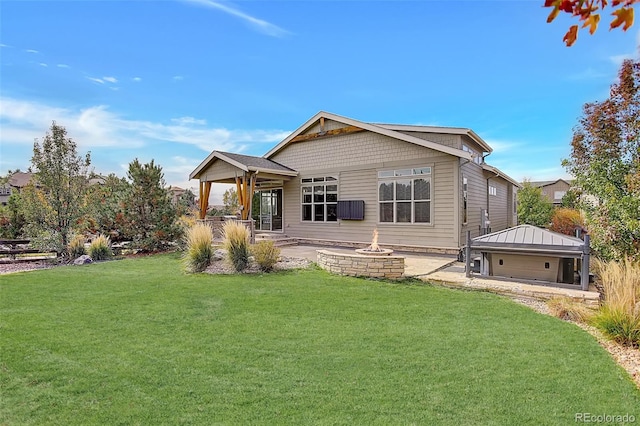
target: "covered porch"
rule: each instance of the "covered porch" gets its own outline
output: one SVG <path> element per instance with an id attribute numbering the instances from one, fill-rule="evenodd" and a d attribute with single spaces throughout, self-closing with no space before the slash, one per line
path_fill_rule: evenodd
<path id="1" fill-rule="evenodd" d="M 199 179 L 199 198 L 200 202 L 198 215 L 200 220 L 205 221 L 212 184 L 217 183 L 234 185 L 238 198 L 240 220 L 249 224 L 253 234 L 255 228 L 267 231 L 282 230 L 283 224 L 282 210 L 283 196 L 282 188 L 287 181 L 297 176 L 298 172 L 273 161 L 260 157 L 251 156 L 217 151 L 213 151 L 190 175 L 190 179 Z M 252 216 L 252 212 L 257 213 L 257 218 Z M 258 192 L 260 197 L 254 197 Z"/>

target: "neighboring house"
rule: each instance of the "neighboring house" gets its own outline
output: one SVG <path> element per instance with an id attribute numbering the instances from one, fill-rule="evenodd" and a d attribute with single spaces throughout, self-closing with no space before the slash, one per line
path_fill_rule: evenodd
<path id="1" fill-rule="evenodd" d="M 374 228 L 378 228 L 379 244 L 398 248 L 448 253 L 457 253 L 466 242 L 467 229 L 474 236 L 511 227 L 517 223 L 515 204 L 518 183 L 497 169 L 484 163 L 484 158 L 493 150 L 471 129 L 409 125 L 371 124 L 325 112 L 319 112 L 262 157 L 214 151 L 191 173 L 190 179 L 200 179 L 200 199 L 207 201 L 212 183 L 235 183 L 244 220 L 253 210 L 256 227 L 262 231 L 283 233 L 304 242 L 351 245 L 370 243 Z M 207 206 L 202 203 L 199 217 L 204 218 Z M 251 206 L 254 199 L 259 200 L 259 206 Z"/>
<path id="2" fill-rule="evenodd" d="M 0 204 L 6 205 L 10 196 L 14 192 L 21 192 L 24 187 L 28 185 L 31 181 L 33 174 L 29 172 L 15 172 L 9 177 L 8 181 L 4 185 L 0 186 Z"/>
<path id="3" fill-rule="evenodd" d="M 532 186 L 541 188 L 543 194 L 548 200 L 552 202 L 554 206 L 562 206 L 562 199 L 572 186 L 573 182 L 572 180 L 557 179 L 553 181 L 549 181 L 529 182 Z"/>
<path id="4" fill-rule="evenodd" d="M 170 194 L 173 205 L 177 205 L 180 199 L 180 198 L 186 191 L 185 189 L 175 186 L 169 186 L 168 190 Z"/>

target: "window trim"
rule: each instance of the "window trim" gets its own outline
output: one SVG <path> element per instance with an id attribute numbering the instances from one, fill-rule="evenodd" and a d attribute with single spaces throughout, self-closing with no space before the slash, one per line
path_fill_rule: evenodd
<path id="1" fill-rule="evenodd" d="M 434 178 L 433 165 L 414 166 L 398 167 L 394 169 L 378 170 L 377 175 L 378 176 L 376 188 L 377 196 L 377 223 L 381 225 L 401 225 L 399 226 L 413 225 L 434 226 Z M 396 186 L 397 182 L 403 180 L 411 180 L 411 200 L 396 200 Z M 398 202 L 411 204 L 411 222 L 397 222 L 397 206 Z M 426 180 L 429 184 L 429 199 L 415 199 L 415 181 L 420 179 Z M 429 203 L 429 222 L 415 222 L 416 210 L 416 203 Z M 380 187 L 381 183 L 393 183 L 393 200 L 380 200 Z M 393 222 L 381 221 L 381 204 L 393 204 Z"/>
<path id="2" fill-rule="evenodd" d="M 339 196 L 339 179 L 335 176 L 313 176 L 300 179 L 300 221 L 303 223 L 330 223 L 328 224 L 338 223 L 337 212 L 337 204 Z M 315 187 L 323 187 L 323 202 L 315 201 Z M 335 220 L 327 220 L 328 210 L 327 205 L 331 205 L 335 206 Z M 334 185 L 336 186 L 335 193 L 335 201 L 327 201 L 327 194 L 334 194 L 334 191 L 328 192 L 326 187 Z M 323 220 L 316 220 L 315 207 L 322 205 L 323 207 Z M 305 202 L 304 199 L 305 194 L 304 189 L 306 187 L 311 187 L 311 202 Z M 305 206 L 311 206 L 311 214 L 310 219 L 304 219 L 304 210 Z"/>

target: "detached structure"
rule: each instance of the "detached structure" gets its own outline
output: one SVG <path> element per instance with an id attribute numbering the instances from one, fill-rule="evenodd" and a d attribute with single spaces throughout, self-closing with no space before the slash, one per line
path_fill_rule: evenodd
<path id="1" fill-rule="evenodd" d="M 530 225 L 520 225 L 512 228 L 470 239 L 467 252 L 474 251 L 481 253 L 480 272 L 481 276 L 495 276 L 519 279 L 536 280 L 575 287 L 577 280 L 582 290 L 588 290 L 589 280 L 589 265 L 590 257 L 589 236 L 585 234 L 585 240 L 553 232 Z M 467 264 L 467 275 L 470 276 L 470 266 Z"/>
<path id="2" fill-rule="evenodd" d="M 211 185 L 215 183 L 236 184 L 242 220 L 251 220 L 259 232 L 284 236 L 305 243 L 350 246 L 368 245 L 374 228 L 378 229 L 380 241 L 384 246 L 401 250 L 457 254 L 466 243 L 465 237 L 468 230 L 475 236 L 517 225 L 516 194 L 520 184 L 497 169 L 485 163 L 485 157 L 491 153 L 491 147 L 471 129 L 463 128 L 369 123 L 326 112 L 319 112 L 261 157 L 214 151 L 190 174 L 190 179 L 199 179 L 200 219 L 205 218 Z"/>

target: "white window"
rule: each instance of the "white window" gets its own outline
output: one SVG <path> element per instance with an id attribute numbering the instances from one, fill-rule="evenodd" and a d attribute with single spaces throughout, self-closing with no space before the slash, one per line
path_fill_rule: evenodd
<path id="1" fill-rule="evenodd" d="M 324 177 L 305 178 L 301 179 L 302 186 L 301 190 L 302 194 L 302 220 L 316 222 L 336 222 L 337 220 L 338 179 L 335 177 L 328 176 Z"/>
<path id="2" fill-rule="evenodd" d="M 562 200 L 562 198 L 566 195 L 566 191 L 554 191 L 554 200 Z"/>
<path id="3" fill-rule="evenodd" d="M 470 153 L 472 157 L 474 162 L 478 164 L 482 164 L 483 160 L 482 155 L 478 152 L 463 144 L 462 147 L 463 151 L 469 152 Z"/>
<path id="4" fill-rule="evenodd" d="M 378 172 L 379 222 L 392 223 L 431 223 L 431 167 L 421 167 L 417 168 L 400 169 Z"/>
<path id="5" fill-rule="evenodd" d="M 497 188 L 494 186 L 490 185 L 489 188 L 489 195 L 494 196 L 498 195 L 497 194 Z"/>

